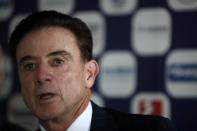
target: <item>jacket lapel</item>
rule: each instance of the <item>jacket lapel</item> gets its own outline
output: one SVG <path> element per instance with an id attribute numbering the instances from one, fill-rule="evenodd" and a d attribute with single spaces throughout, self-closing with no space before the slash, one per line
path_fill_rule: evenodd
<path id="1" fill-rule="evenodd" d="M 111 130 L 116 131 L 118 130 L 118 127 L 112 116 L 107 112 L 103 109 L 97 106 L 95 103 L 91 102 L 92 104 L 93 112 L 91 124 L 91 131 L 107 131 Z"/>

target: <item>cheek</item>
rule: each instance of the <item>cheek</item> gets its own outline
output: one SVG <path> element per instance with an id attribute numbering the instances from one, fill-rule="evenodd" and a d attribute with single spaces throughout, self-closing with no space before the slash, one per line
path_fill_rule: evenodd
<path id="1" fill-rule="evenodd" d="M 56 76 L 57 80 L 57 85 L 61 85 L 58 87 L 61 89 L 59 89 L 62 93 L 67 94 L 62 96 L 67 96 L 74 97 L 80 94 L 82 89 L 83 87 L 84 89 L 83 73 L 81 71 L 77 70 L 69 69 L 71 70 L 65 70 L 61 72 Z"/>
<path id="2" fill-rule="evenodd" d="M 33 89 L 32 81 L 31 83 L 27 77 L 26 78 L 22 77 L 20 79 L 20 87 L 23 98 L 26 105 L 31 109 L 31 105 L 32 106 L 34 102 L 33 103 L 35 96 L 34 98 Z"/>
<path id="3" fill-rule="evenodd" d="M 57 81 L 59 82 L 56 84 L 60 84 L 63 83 L 67 85 L 71 83 L 75 80 L 76 74 L 77 71 L 76 71 L 74 66 L 68 63 L 68 65 L 64 65 L 64 66 L 54 70 L 53 73 L 53 75 L 56 80 Z"/>
<path id="4" fill-rule="evenodd" d="M 32 75 L 19 75 L 19 78 L 21 91 L 23 98 L 24 101 L 27 107 L 31 110 L 35 110 L 36 108 L 36 98 L 34 94 L 35 91 L 33 90 L 35 89 L 34 80 Z"/>
<path id="5" fill-rule="evenodd" d="M 33 89 L 33 85 L 34 87 L 33 82 L 35 80 L 33 80 L 31 75 L 25 75 L 19 74 L 19 77 L 20 87 L 23 95 L 27 95 L 26 94 L 30 95 L 34 92 L 32 91 Z"/>

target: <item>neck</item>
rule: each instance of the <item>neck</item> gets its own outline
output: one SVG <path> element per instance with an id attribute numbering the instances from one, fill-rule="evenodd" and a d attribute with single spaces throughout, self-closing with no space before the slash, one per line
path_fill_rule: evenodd
<path id="1" fill-rule="evenodd" d="M 67 114 L 65 118 L 63 119 L 55 119 L 46 121 L 42 121 L 40 120 L 41 125 L 48 131 L 64 131 L 68 129 L 69 127 L 76 119 L 86 108 L 88 104 L 90 99 L 91 91 L 88 91 L 87 95 L 78 103 L 70 114 Z"/>

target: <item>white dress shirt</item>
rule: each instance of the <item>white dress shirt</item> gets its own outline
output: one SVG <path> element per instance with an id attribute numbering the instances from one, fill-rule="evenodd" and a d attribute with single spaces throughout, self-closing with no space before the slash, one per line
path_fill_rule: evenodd
<path id="1" fill-rule="evenodd" d="M 91 122 L 92 116 L 92 106 L 91 102 L 89 102 L 87 107 L 86 108 L 78 117 L 69 127 L 66 131 L 83 131 L 81 130 L 86 131 L 90 131 Z M 40 127 L 41 131 L 46 131 L 43 126 L 40 125 Z"/>

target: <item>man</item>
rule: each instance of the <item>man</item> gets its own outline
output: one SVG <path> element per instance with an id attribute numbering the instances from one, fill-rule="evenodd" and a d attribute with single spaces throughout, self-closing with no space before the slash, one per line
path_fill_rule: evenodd
<path id="1" fill-rule="evenodd" d="M 168 119 L 160 117 L 146 116 L 134 115 L 123 113 L 109 109 L 102 109 L 92 102 L 90 100 L 91 92 L 91 88 L 93 85 L 99 71 L 99 67 L 96 61 L 92 57 L 92 38 L 91 33 L 86 24 L 80 20 L 76 18 L 53 11 L 42 11 L 29 16 L 20 23 L 19 24 L 11 35 L 9 46 L 13 57 L 17 64 L 19 78 L 22 94 L 25 102 L 28 107 L 39 120 L 40 124 L 40 130 L 45 131 L 87 131 L 91 130 L 93 131 L 124 130 L 169 131 L 173 131 L 174 129 L 172 125 Z"/>

